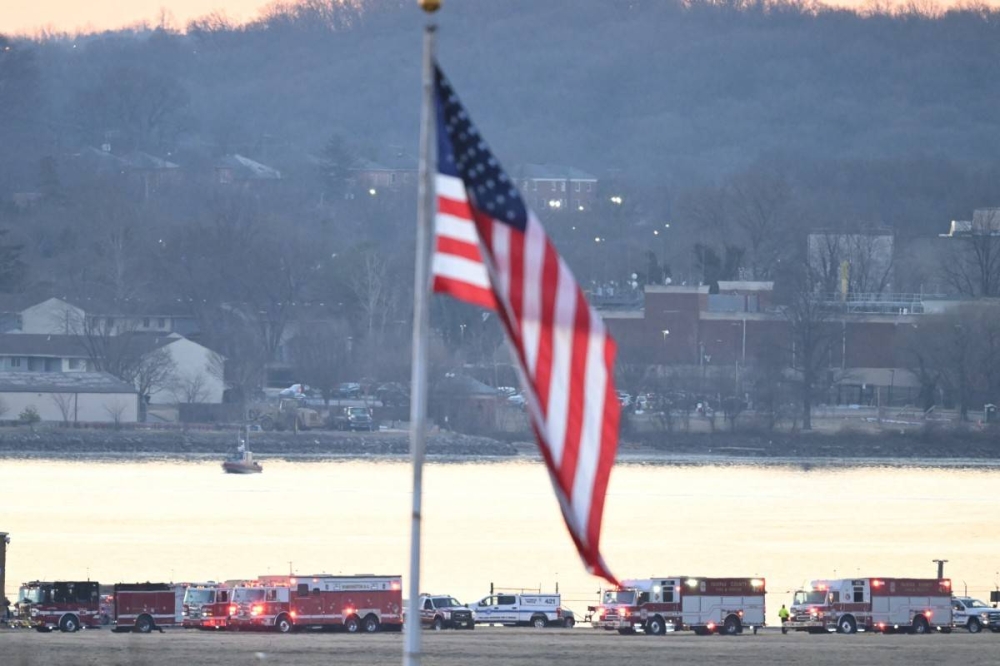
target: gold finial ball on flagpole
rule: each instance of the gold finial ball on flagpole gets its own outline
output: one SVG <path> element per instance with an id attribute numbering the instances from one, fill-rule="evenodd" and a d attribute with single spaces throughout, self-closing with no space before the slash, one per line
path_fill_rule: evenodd
<path id="1" fill-rule="evenodd" d="M 418 4 L 424 11 L 428 13 L 432 13 L 436 11 L 440 8 L 441 4 L 441 0 L 418 0 Z"/>

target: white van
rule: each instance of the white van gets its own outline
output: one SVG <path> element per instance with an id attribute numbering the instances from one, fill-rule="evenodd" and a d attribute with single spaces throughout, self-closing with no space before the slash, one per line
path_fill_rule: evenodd
<path id="1" fill-rule="evenodd" d="M 498 624 L 510 626 L 532 626 L 538 628 L 544 628 L 550 626 L 567 626 L 561 607 L 561 594 L 506 594 L 501 593 L 488 596 L 470 605 L 474 613 L 476 624 Z"/>

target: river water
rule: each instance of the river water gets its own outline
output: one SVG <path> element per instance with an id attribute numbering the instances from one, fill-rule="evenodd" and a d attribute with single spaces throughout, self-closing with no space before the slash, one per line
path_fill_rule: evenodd
<path id="1" fill-rule="evenodd" d="M 406 461 L 266 462 L 263 475 L 224 476 L 217 462 L 160 461 L 115 463 L 45 460 L 0 460 L 0 531 L 9 531 L 7 594 L 12 599 L 21 580 L 90 578 L 105 583 L 145 581 L 201 581 L 284 573 L 407 573 L 411 471 Z M 608 565 L 621 578 L 677 575 L 766 577 L 770 622 L 797 587 L 813 578 L 864 576 L 932 577 L 936 571 L 932 559 L 944 557 L 956 590 L 987 598 L 1000 570 L 1000 469 L 942 469 L 894 467 L 818 468 L 732 464 L 681 465 L 626 463 L 615 467 L 606 506 L 603 548 Z M 530 461 L 430 463 L 425 468 L 423 589 L 472 602 L 487 594 L 491 585 L 553 590 L 557 582 L 567 605 L 582 615 L 602 583 L 584 573 L 563 525 L 542 463 Z"/>

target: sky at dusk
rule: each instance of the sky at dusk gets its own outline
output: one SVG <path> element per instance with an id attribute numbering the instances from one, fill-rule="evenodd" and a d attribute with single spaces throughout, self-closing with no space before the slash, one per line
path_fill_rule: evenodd
<path id="1" fill-rule="evenodd" d="M 145 21 L 155 24 L 164 9 L 176 27 L 183 27 L 189 20 L 217 11 L 222 11 L 239 22 L 255 18 L 260 10 L 273 0 L 19 0 L 0 0 L 0 33 L 15 34 L 34 34 L 43 29 L 59 32 L 90 31 L 119 28 Z M 863 6 L 870 0 L 826 0 L 826 4 L 853 7 Z M 943 6 L 956 4 L 957 0 L 942 0 L 936 4 Z M 987 0 L 987 4 L 1000 6 L 1000 0 Z M 905 4 L 905 0 L 888 1 L 894 4 Z M 456 3 L 462 0 L 449 0 Z"/>

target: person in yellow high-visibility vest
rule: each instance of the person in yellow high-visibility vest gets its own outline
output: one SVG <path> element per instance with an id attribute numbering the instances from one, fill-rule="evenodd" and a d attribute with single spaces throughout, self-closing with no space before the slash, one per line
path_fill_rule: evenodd
<path id="1" fill-rule="evenodd" d="M 788 620 L 790 615 L 789 610 L 783 604 L 778 612 L 778 614 L 782 625 L 781 630 L 783 634 L 787 633 L 786 629 L 785 624 Z"/>

